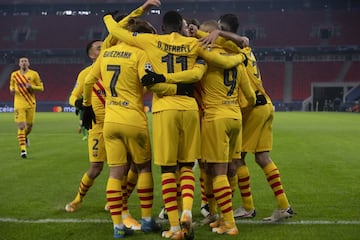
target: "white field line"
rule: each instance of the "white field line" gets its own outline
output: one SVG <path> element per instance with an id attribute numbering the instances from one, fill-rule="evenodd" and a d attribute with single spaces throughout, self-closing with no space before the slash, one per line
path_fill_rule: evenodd
<path id="1" fill-rule="evenodd" d="M 328 220 L 307 220 L 293 221 L 289 220 L 276 223 L 272 223 L 264 222 L 260 220 L 237 220 L 236 223 L 241 224 L 275 224 L 298 225 L 360 225 L 360 221 L 354 221 L 336 220 L 332 221 Z M 15 223 L 29 223 L 33 224 L 50 223 L 111 223 L 111 220 L 105 219 L 42 219 L 32 220 L 28 219 L 6 218 L 0 218 L 0 222 Z"/>

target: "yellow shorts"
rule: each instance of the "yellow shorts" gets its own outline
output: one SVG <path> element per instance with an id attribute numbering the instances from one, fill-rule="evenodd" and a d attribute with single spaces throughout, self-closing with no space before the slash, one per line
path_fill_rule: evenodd
<path id="1" fill-rule="evenodd" d="M 35 118 L 35 114 L 36 108 L 34 107 L 32 108 L 19 108 L 15 109 L 14 114 L 15 112 L 15 122 L 17 123 L 21 122 L 25 122 L 29 124 L 33 124 Z"/>
<path id="2" fill-rule="evenodd" d="M 164 111 L 153 113 L 152 127 L 153 135 L 154 163 L 161 166 L 176 166 L 178 162 L 193 162 L 201 156 L 200 151 L 200 124 L 198 111 L 174 110 L 168 110 Z"/>
<path id="3" fill-rule="evenodd" d="M 127 162 L 127 153 L 129 153 L 132 159 L 135 164 L 142 164 L 151 161 L 151 146 L 149 137 L 149 133 L 147 128 L 142 128 L 116 123 L 105 122 L 104 127 L 104 132 L 105 146 L 107 150 L 108 158 L 108 166 L 116 166 L 125 165 Z"/>
<path id="4" fill-rule="evenodd" d="M 202 121 L 202 127 L 201 131 L 202 141 L 201 146 L 202 160 L 207 162 L 214 163 L 225 163 L 229 162 L 234 158 L 240 158 L 241 148 L 241 131 L 242 123 L 241 119 L 236 119 L 224 118 L 211 121 Z"/>
<path id="5" fill-rule="evenodd" d="M 258 106 L 254 108 L 248 109 L 245 111 L 243 111 L 243 125 L 242 152 L 249 152 L 253 153 L 258 152 L 271 151 L 272 149 L 273 138 L 272 131 L 272 124 L 274 116 L 274 109 L 272 104 L 269 103 L 262 106 Z"/>
<path id="6" fill-rule="evenodd" d="M 106 153 L 104 140 L 103 133 L 103 123 L 99 123 L 97 124 L 93 124 L 92 129 L 89 130 L 88 134 L 88 143 L 89 161 L 92 162 L 105 162 L 106 160 Z"/>

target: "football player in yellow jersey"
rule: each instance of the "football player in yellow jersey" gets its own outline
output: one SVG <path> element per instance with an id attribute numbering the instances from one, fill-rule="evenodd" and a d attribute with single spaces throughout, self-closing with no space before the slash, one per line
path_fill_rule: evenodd
<path id="1" fill-rule="evenodd" d="M 114 227 L 114 238 L 120 238 L 132 234 L 132 231 L 124 225 L 122 217 L 123 197 L 127 190 L 123 191 L 122 188 L 126 180 L 128 161 L 127 153 L 131 155 L 131 161 L 135 163 L 137 169 L 138 177 L 137 187 L 140 200 L 141 210 L 141 230 L 144 232 L 159 231 L 161 228 L 152 217 L 153 193 L 153 180 L 151 168 L 151 150 L 147 120 L 144 110 L 143 95 L 143 86 L 140 79 L 146 74 L 145 69 L 151 69 L 151 65 L 145 52 L 137 47 L 131 46 L 123 42 L 120 42 L 114 46 L 103 50 L 99 58 L 95 63 L 93 68 L 85 81 L 84 94 L 84 123 L 87 128 L 92 128 L 93 115 L 89 120 L 87 113 L 92 114 L 92 107 L 91 90 L 97 79 L 103 79 L 105 91 L 107 95 L 105 109 L 106 113 L 104 123 L 104 138 L 107 151 L 109 170 L 109 176 L 106 191 L 107 199 Z M 139 19 L 132 19 L 127 27 L 133 31 L 139 32 L 144 31 L 150 33 L 154 30 L 146 22 Z M 97 115 L 95 119 L 97 124 Z"/>
<path id="2" fill-rule="evenodd" d="M 105 92 L 101 81 L 100 79 L 94 87 L 92 94 L 94 105 L 94 110 L 98 117 L 97 124 L 89 131 L 88 140 L 88 149 L 90 166 L 87 171 L 82 176 L 77 193 L 73 201 L 65 205 L 65 210 L 68 212 L 73 212 L 80 208 L 82 202 L 88 191 L 94 183 L 95 179 L 99 176 L 103 168 L 104 161 L 106 161 L 106 153 L 102 133 L 104 113 Z M 78 75 L 75 87 L 74 87 L 69 98 L 69 104 L 82 110 L 83 88 L 85 79 L 92 67 L 92 64 L 81 71 Z M 99 40 L 93 40 L 87 44 L 86 51 L 89 58 L 94 62 L 99 55 L 103 41 Z"/>
<path id="3" fill-rule="evenodd" d="M 154 93 L 153 102 L 153 137 L 155 164 L 160 165 L 162 173 L 162 188 L 165 193 L 163 197 L 168 214 L 170 225 L 170 230 L 163 232 L 162 236 L 166 238 L 183 238 L 183 234 L 187 239 L 192 239 L 194 235 L 192 225 L 192 209 L 195 180 L 192 168 L 194 164 L 194 160 L 200 157 L 200 133 L 198 109 L 196 102 L 192 97 L 184 96 L 165 96 Z M 244 60 L 244 56 L 240 54 L 231 57 L 214 54 L 199 46 L 197 39 L 185 37 L 180 34 L 183 26 L 183 20 L 180 14 L 174 11 L 168 11 L 163 18 L 163 35 L 143 34 L 132 33 L 117 26 L 111 16 L 105 16 L 104 21 L 110 33 L 121 40 L 143 49 L 147 52 L 151 63 L 156 73 L 164 74 L 180 72 L 194 67 L 198 56 L 217 62 L 222 61 L 222 65 L 226 67 L 232 67 L 240 63 Z M 175 174 L 178 163 L 180 171 L 180 183 L 182 191 L 182 207 L 183 211 L 179 222 L 178 208 L 176 200 L 176 176 Z M 180 231 L 180 223 L 182 226 L 182 231 Z"/>
<path id="4" fill-rule="evenodd" d="M 95 111 L 98 120 L 93 129 L 89 131 L 90 135 L 88 140 L 90 165 L 88 171 L 83 174 L 76 197 L 72 202 L 66 204 L 65 209 L 68 212 L 74 212 L 79 208 L 81 203 L 87 192 L 94 183 L 95 179 L 101 172 L 103 168 L 103 164 L 106 159 L 106 154 L 104 142 L 102 134 L 105 102 L 105 92 L 102 85 L 102 81 L 98 80 L 94 86 L 92 94 L 93 94 Z M 85 78 L 89 73 L 92 67 L 92 64 L 79 73 L 76 85 L 71 94 L 69 101 L 70 104 L 77 107 L 78 109 L 82 109 L 83 95 L 83 87 Z M 90 59 L 94 62 L 100 53 L 100 49 L 104 49 L 115 44 L 117 40 L 109 34 L 104 41 L 96 40 L 93 41 L 88 44 L 86 51 Z M 125 26 L 130 18 L 139 16 L 143 13 L 143 9 L 139 8 L 134 11 L 125 17 L 116 12 L 116 19 L 120 26 Z M 140 230 L 141 225 L 128 214 L 125 220 L 128 227 L 136 230 Z M 135 186 L 137 178 L 132 185 L 130 193 Z M 148 3 L 141 6 L 146 9 L 148 7 L 149 3 Z M 109 210 L 107 204 L 104 210 Z M 149 0 L 150 2 L 156 0 Z"/>
<path id="5" fill-rule="evenodd" d="M 212 184 L 208 186 L 213 194 L 218 206 L 221 210 L 222 220 L 210 224 L 213 232 L 220 234 L 237 235 L 238 231 L 234 219 L 232 207 L 232 191 L 227 176 L 228 170 L 228 166 L 235 154 L 240 158 L 241 148 L 241 137 L 242 119 L 239 102 L 239 87 L 247 98 L 251 106 L 255 105 L 256 99 L 255 94 L 251 87 L 244 65 L 240 64 L 236 67 L 228 69 L 220 68 L 209 63 L 208 68 L 206 73 L 200 82 L 201 88 L 201 98 L 203 106 L 203 114 L 201 128 L 202 151 L 201 152 L 202 157 L 201 161 L 205 163 L 207 174 L 207 182 L 210 180 Z M 201 29 L 205 29 L 210 32 L 214 29 L 218 28 L 216 21 L 208 21 L 201 24 Z M 226 55 L 229 53 L 220 46 L 214 44 L 210 51 Z"/>
<path id="6" fill-rule="evenodd" d="M 248 107 L 242 108 L 243 118 L 243 138 L 241 159 L 237 171 L 239 187 L 244 205 L 234 211 L 236 217 L 251 217 L 255 215 L 255 210 L 252 198 L 250 186 L 250 177 L 248 169 L 245 163 L 245 159 L 246 153 L 251 152 L 255 154 L 255 161 L 263 170 L 269 185 L 273 192 L 277 202 L 277 208 L 270 217 L 264 218 L 264 221 L 276 222 L 293 216 L 294 213 L 290 205 L 288 200 L 280 178 L 280 173 L 276 165 L 269 156 L 272 149 L 273 138 L 272 131 L 272 123 L 274 116 L 274 109 L 270 98 L 263 87 L 260 72 L 254 55 L 250 47 L 246 46 L 238 50 L 244 53 L 248 58 L 248 64 L 246 68 L 252 87 L 257 92 L 257 103 L 258 107 Z M 239 36 L 235 33 L 237 29 L 238 25 L 237 17 L 232 14 L 224 14 L 218 21 L 221 27 L 222 31 L 215 31 L 210 34 L 208 38 L 203 39 L 203 43 L 212 43 L 219 35 L 235 42 L 240 47 L 244 46 L 244 38 Z M 246 100 L 242 99 L 241 106 L 246 105 Z M 224 43 L 224 39 L 219 38 L 220 42 Z"/>
<path id="7" fill-rule="evenodd" d="M 29 145 L 29 141 L 28 136 L 31 132 L 35 117 L 36 107 L 36 103 L 35 92 L 40 92 L 44 91 L 44 87 L 43 83 L 40 78 L 39 73 L 29 68 L 30 62 L 27 57 L 21 57 L 19 60 L 19 65 L 20 69 L 11 73 L 10 80 L 10 91 L 14 96 L 14 105 L 15 121 L 18 127 L 17 136 L 21 152 L 21 158 L 27 158 L 27 146 Z"/>

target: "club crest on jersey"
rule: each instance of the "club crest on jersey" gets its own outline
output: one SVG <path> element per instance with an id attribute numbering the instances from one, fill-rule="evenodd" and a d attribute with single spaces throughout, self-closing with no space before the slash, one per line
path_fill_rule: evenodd
<path id="1" fill-rule="evenodd" d="M 105 91 L 101 89 L 97 89 L 97 91 L 96 89 L 97 95 L 103 96 L 107 96 L 106 95 Z"/>
<path id="2" fill-rule="evenodd" d="M 146 63 L 145 66 L 145 70 L 148 70 L 153 71 L 152 65 L 150 63 Z"/>

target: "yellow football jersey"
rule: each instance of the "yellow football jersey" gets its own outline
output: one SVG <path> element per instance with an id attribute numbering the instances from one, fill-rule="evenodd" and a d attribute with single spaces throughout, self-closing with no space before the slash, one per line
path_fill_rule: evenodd
<path id="1" fill-rule="evenodd" d="M 151 67 L 147 57 L 144 51 L 140 49 L 122 42 L 112 47 L 104 50 L 103 50 L 96 61 L 85 82 L 84 89 L 84 105 L 90 105 L 89 98 L 94 81 L 98 78 L 102 78 L 106 95 L 106 109 L 105 122 L 109 122 L 122 123 L 137 126 L 147 126 L 146 117 L 144 110 L 143 97 L 143 87 L 140 80 L 142 76 L 146 74 L 145 69 Z"/>
<path id="2" fill-rule="evenodd" d="M 44 91 L 44 87 L 43 83 L 40 78 L 39 73 L 33 70 L 29 69 L 25 74 L 22 74 L 20 70 L 15 71 L 11 73 L 10 82 L 10 91 L 14 91 L 14 108 L 27 108 L 36 106 L 36 99 L 34 91 Z M 25 88 L 27 84 L 31 84 L 32 89 Z"/>
<path id="3" fill-rule="evenodd" d="M 250 85 L 244 66 L 241 64 L 236 67 L 228 69 L 221 68 L 209 64 L 208 69 L 201 82 L 201 98 L 204 111 L 204 120 L 213 120 L 223 118 L 241 119 L 241 115 L 239 103 L 239 88 L 241 88 L 249 100 L 255 103 L 255 95 Z M 217 52 L 224 55 L 228 54 L 225 50 L 215 45 L 212 50 L 213 52 Z"/>
<path id="4" fill-rule="evenodd" d="M 103 86 L 103 82 L 99 77 L 91 90 L 91 95 L 93 107 L 94 112 L 96 116 L 96 122 L 101 124 L 104 120 L 105 112 L 105 100 L 106 94 Z M 84 82 L 86 77 L 90 72 L 93 66 L 93 64 L 92 64 L 81 71 L 78 76 L 75 86 L 69 98 L 69 104 L 73 106 L 75 105 L 75 101 L 78 99 L 82 98 L 84 89 Z"/>

